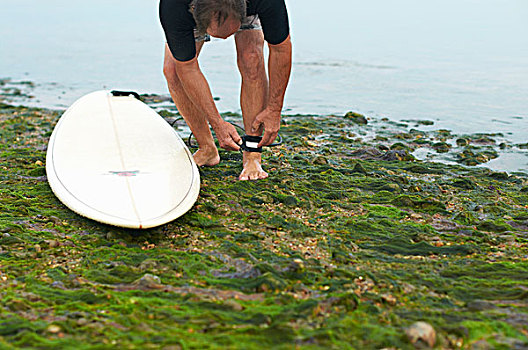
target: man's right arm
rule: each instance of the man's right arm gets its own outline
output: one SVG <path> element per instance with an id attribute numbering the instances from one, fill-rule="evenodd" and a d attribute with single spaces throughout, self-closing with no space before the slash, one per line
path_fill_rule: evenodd
<path id="1" fill-rule="evenodd" d="M 176 72 L 180 80 L 187 95 L 196 106 L 200 110 L 206 114 L 206 118 L 215 132 L 220 145 L 222 148 L 230 150 L 239 150 L 239 144 L 241 139 L 233 125 L 223 120 L 219 114 L 213 99 L 210 88 L 204 76 L 199 67 L 197 57 L 187 61 L 176 61 Z"/>

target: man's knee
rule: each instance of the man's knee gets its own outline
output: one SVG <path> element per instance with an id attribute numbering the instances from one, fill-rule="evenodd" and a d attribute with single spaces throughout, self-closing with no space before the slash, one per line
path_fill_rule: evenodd
<path id="1" fill-rule="evenodd" d="M 177 75 L 176 70 L 174 65 L 170 60 L 166 59 L 163 66 L 163 73 L 167 81 L 174 79 L 176 77 L 177 79 Z"/>
<path id="2" fill-rule="evenodd" d="M 239 54 L 237 60 L 238 66 L 241 74 L 244 79 L 252 80 L 256 80 L 261 79 L 262 75 L 265 71 L 264 59 L 262 51 L 257 49 L 253 49 L 251 50 L 247 50 Z"/>
<path id="3" fill-rule="evenodd" d="M 169 86 L 174 89 L 179 88 L 181 85 L 179 78 L 177 74 L 176 68 L 173 62 L 170 62 L 170 60 L 166 60 L 164 63 L 163 69 L 163 73 Z"/>

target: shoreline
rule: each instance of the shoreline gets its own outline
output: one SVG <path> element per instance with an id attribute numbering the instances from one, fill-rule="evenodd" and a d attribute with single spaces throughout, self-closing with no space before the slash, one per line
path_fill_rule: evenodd
<path id="1" fill-rule="evenodd" d="M 505 171 L 512 174 L 519 172 L 528 174 L 528 143 L 516 143 L 508 139 L 508 135 L 499 132 L 495 133 L 476 132 L 471 134 L 465 133 L 457 133 L 447 129 L 435 128 L 436 121 L 425 119 L 412 119 L 394 120 L 389 118 L 364 115 L 354 112 L 347 112 L 355 121 L 354 128 L 348 127 L 348 136 L 343 136 L 344 140 L 356 137 L 382 151 L 389 149 L 406 150 L 417 159 L 452 164 L 487 167 L 493 171 Z M 7 78 L 0 80 L 0 102 L 10 103 L 23 107 L 42 108 L 31 93 L 36 84 L 29 81 L 12 81 Z M 144 102 L 166 117 L 178 112 L 168 95 L 150 94 L 146 93 L 141 95 Z M 235 121 L 240 121 L 242 116 L 237 112 L 223 112 L 222 115 L 227 115 Z M 307 116 L 324 118 L 329 117 L 340 118 L 344 115 L 331 114 L 315 115 L 306 114 Z M 185 134 L 189 133 L 188 128 L 184 125 L 179 128 Z M 43 108 L 62 112 L 67 108 Z M 299 116 L 299 114 L 289 114 L 285 112 L 284 118 Z"/>

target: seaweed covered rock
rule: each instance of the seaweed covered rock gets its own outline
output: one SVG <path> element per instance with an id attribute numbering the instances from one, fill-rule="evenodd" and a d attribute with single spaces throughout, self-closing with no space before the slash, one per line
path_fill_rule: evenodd
<path id="1" fill-rule="evenodd" d="M 363 115 L 355 112 L 349 111 L 351 112 L 347 112 L 344 117 L 346 119 L 348 119 L 355 123 L 355 124 L 364 125 L 368 124 L 367 118 Z"/>

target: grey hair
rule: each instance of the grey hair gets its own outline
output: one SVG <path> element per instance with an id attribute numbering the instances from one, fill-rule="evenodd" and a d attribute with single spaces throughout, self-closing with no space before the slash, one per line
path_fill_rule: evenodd
<path id="1" fill-rule="evenodd" d="M 190 5 L 190 9 L 196 22 L 197 30 L 200 34 L 205 34 L 207 29 L 213 20 L 217 21 L 218 25 L 222 25 L 229 16 L 233 16 L 241 22 L 246 16 L 246 0 L 193 0 Z"/>

